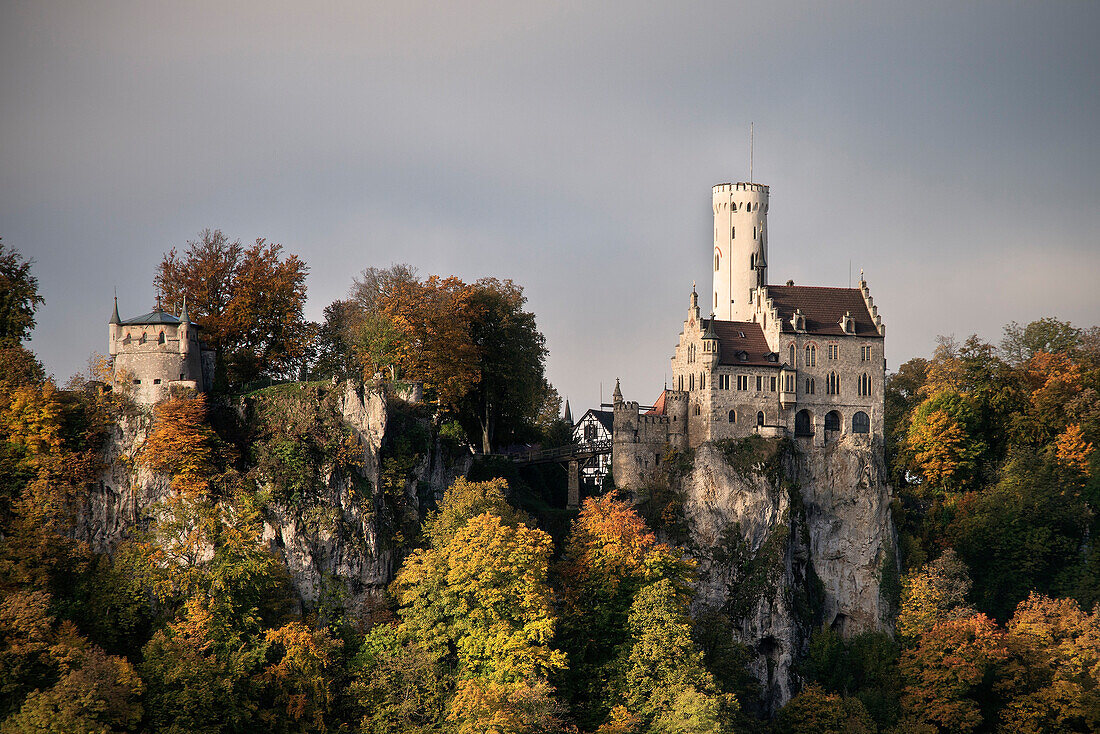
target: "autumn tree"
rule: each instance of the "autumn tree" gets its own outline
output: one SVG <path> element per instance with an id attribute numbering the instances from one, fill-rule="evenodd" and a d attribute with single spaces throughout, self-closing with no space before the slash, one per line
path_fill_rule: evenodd
<path id="1" fill-rule="evenodd" d="M 192 496 L 206 495 L 212 481 L 226 471 L 227 449 L 206 421 L 207 417 L 206 396 L 201 394 L 177 395 L 155 406 L 153 427 L 141 451 L 141 460 L 148 468 L 171 476 L 175 490 Z"/>
<path id="2" fill-rule="evenodd" d="M 973 616 L 976 612 L 968 603 L 966 597 L 972 585 L 966 566 L 952 549 L 947 549 L 941 556 L 923 568 L 906 576 L 903 582 L 901 605 L 897 621 L 897 632 L 904 637 L 916 638 L 940 622 Z"/>
<path id="3" fill-rule="evenodd" d="M 538 731 L 537 722 L 556 718 L 546 682 L 549 674 L 565 666 L 564 655 L 552 647 L 555 623 L 547 577 L 552 544 L 549 535 L 518 521 L 517 514 L 505 511 L 506 519 L 490 511 L 474 512 L 500 505 L 505 485 L 495 482 L 482 485 L 461 481 L 448 490 L 441 513 L 429 520 L 425 534 L 431 546 L 413 552 L 395 579 L 393 590 L 400 604 L 401 632 L 437 662 L 455 671 L 454 693 L 447 705 L 447 715 L 459 731 L 485 731 L 506 722 L 517 731 Z"/>
<path id="4" fill-rule="evenodd" d="M 593 729 L 605 721 L 617 701 L 610 684 L 616 666 L 629 652 L 632 642 L 628 619 L 635 598 L 643 587 L 667 579 L 681 599 L 688 599 L 695 566 L 684 560 L 676 549 L 659 541 L 628 502 L 606 495 L 585 500 L 567 541 L 560 570 L 562 606 L 561 640 L 570 662 L 569 669 L 562 677 L 562 687 L 569 697 L 580 724 Z"/>
<path id="5" fill-rule="evenodd" d="M 199 241 L 188 241 L 188 249 L 182 255 L 174 249 L 165 255 L 157 269 L 154 284 L 169 303 L 182 304 L 185 296 L 190 317 L 202 325 L 204 338 L 216 349 L 220 379 L 237 385 L 261 377 L 295 376 L 306 355 L 313 334 L 303 316 L 308 268 L 295 254 L 283 255 L 282 246 L 258 238 L 251 247 L 244 247 L 239 241 L 230 241 L 220 230 L 201 231 Z"/>
<path id="6" fill-rule="evenodd" d="M 1029 732 L 1090 732 L 1100 730 L 1100 608 L 1088 615 L 1071 599 L 1053 599 L 1034 593 L 1019 604 L 1007 628 L 1006 642 L 1015 659 L 1002 672 L 997 691 L 1007 700 L 1000 713 L 1000 731 L 1022 734 Z"/>
<path id="7" fill-rule="evenodd" d="M 44 300 L 38 293 L 38 281 L 31 271 L 33 261 L 25 260 L 18 251 L 0 242 L 0 347 L 9 347 L 16 346 L 29 337 L 35 325 L 35 313 Z"/>
<path id="8" fill-rule="evenodd" d="M 994 689 L 997 668 L 1008 656 L 1003 633 L 994 622 L 984 615 L 941 622 L 922 634 L 918 646 L 902 652 L 901 671 L 906 683 L 902 698 L 904 715 L 901 727 L 905 731 L 922 731 L 967 734 L 990 724 L 994 719 L 997 698 Z"/>

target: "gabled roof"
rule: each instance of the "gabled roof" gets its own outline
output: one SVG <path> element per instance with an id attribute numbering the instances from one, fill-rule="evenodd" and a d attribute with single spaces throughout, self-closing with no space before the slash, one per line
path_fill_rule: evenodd
<path id="1" fill-rule="evenodd" d="M 589 409 L 577 422 L 575 425 L 579 425 L 584 422 L 587 417 L 591 415 L 609 432 L 613 432 L 613 411 L 600 410 L 594 409 Z"/>
<path id="2" fill-rule="evenodd" d="M 783 332 L 795 332 L 791 321 L 796 309 L 801 309 L 805 317 L 806 333 L 828 336 L 841 336 L 854 334 L 842 330 L 840 322 L 845 313 L 849 312 L 855 323 L 854 335 L 865 337 L 880 337 L 869 312 L 860 289 L 804 286 L 768 285 L 767 294 L 773 301 L 781 316 Z"/>
<path id="3" fill-rule="evenodd" d="M 768 359 L 772 352 L 768 345 L 760 325 L 754 322 L 723 321 L 712 318 L 706 328 L 712 329 L 720 341 L 719 365 L 728 365 L 778 366 L 777 359 Z"/>

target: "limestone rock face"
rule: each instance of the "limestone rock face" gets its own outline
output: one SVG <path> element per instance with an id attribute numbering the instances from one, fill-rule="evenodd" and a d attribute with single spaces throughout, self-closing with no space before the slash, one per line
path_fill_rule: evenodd
<path id="1" fill-rule="evenodd" d="M 307 504 L 293 507 L 273 502 L 264 507 L 263 539 L 285 563 L 298 596 L 308 606 L 327 596 L 339 596 L 350 613 L 368 613 L 380 600 L 405 549 L 392 543 L 380 518 L 379 482 L 388 429 L 392 429 L 386 395 L 382 387 L 363 388 L 347 383 L 322 389 L 337 391 L 334 409 L 343 423 L 354 431 L 362 452 L 358 478 L 347 476 L 329 466 L 325 470 L 323 486 Z M 142 468 L 136 458 L 153 425 L 149 413 L 141 413 L 117 425 L 102 453 L 105 468 L 97 485 L 91 489 L 77 523 L 76 536 L 89 541 L 98 552 L 110 552 L 129 534 L 149 526 L 159 503 L 172 492 L 170 478 Z M 405 485 L 405 507 L 420 517 L 455 478 L 467 472 L 471 458 L 450 456 L 425 424 L 422 431 L 426 442 Z M 236 407 L 242 420 L 248 422 L 248 411 L 244 405 Z M 313 399 L 304 390 L 302 400 Z"/>
<path id="2" fill-rule="evenodd" d="M 688 472 L 681 480 L 685 515 L 691 535 L 688 546 L 700 563 L 700 577 L 692 610 L 695 615 L 719 612 L 727 622 L 734 638 L 755 653 L 749 668 L 761 685 L 763 712 L 773 714 L 800 688 L 793 664 L 807 653 L 810 633 L 819 625 L 828 624 L 845 634 L 888 628 L 889 606 L 880 596 L 880 574 L 893 555 L 895 541 L 880 445 L 845 437 L 821 449 L 784 441 L 768 441 L 771 458 L 767 466 L 734 465 L 718 444 L 704 444 L 697 449 Z"/>
<path id="3" fill-rule="evenodd" d="M 128 415 L 115 425 L 99 456 L 105 467 L 98 482 L 89 489 L 86 502 L 79 512 L 74 533 L 78 539 L 87 541 L 96 552 L 109 552 L 134 526 L 142 523 L 147 509 L 168 495 L 171 490 L 169 478 L 141 467 L 136 458 L 152 427 L 152 418 L 149 412 L 140 410 Z"/>

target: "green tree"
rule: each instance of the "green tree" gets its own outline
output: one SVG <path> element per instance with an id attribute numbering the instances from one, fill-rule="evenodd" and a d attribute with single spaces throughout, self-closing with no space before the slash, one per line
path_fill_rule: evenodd
<path id="1" fill-rule="evenodd" d="M 1049 317 L 1045 317 L 1022 326 L 1014 321 L 1004 327 L 1000 350 L 1009 364 L 1017 366 L 1026 362 L 1040 352 L 1051 354 L 1070 352 L 1081 344 L 1081 330 L 1074 327 L 1068 322 Z"/>
<path id="2" fill-rule="evenodd" d="M 774 727 L 776 734 L 872 734 L 877 730 L 874 722 L 859 699 L 847 697 L 828 692 L 817 685 L 810 683 L 778 712 Z"/>
<path id="3" fill-rule="evenodd" d="M 545 397 L 544 364 L 547 352 L 543 335 L 537 329 L 534 313 L 522 310 L 526 301 L 521 288 L 509 280 L 501 281 L 494 278 L 483 278 L 473 284 L 469 304 L 470 334 L 477 351 L 479 377 L 461 403 L 463 415 L 480 429 L 482 452 L 491 453 L 498 434 L 513 435 L 522 425 L 534 423 Z"/>
<path id="4" fill-rule="evenodd" d="M 9 347 L 16 346 L 29 337 L 35 325 L 35 313 L 44 300 L 38 293 L 38 281 L 31 271 L 33 261 L 25 260 L 18 251 L 0 242 L 0 347 Z"/>
<path id="5" fill-rule="evenodd" d="M 735 714 L 738 707 L 735 698 L 718 694 L 712 677 L 703 664 L 703 655 L 694 645 L 686 601 L 670 579 L 664 578 L 639 590 L 630 609 L 627 624 L 632 640 L 628 654 L 623 662 L 618 694 L 632 712 L 636 712 L 647 725 L 643 730 L 655 733 L 673 731 L 698 733 L 722 731 L 720 722 Z"/>

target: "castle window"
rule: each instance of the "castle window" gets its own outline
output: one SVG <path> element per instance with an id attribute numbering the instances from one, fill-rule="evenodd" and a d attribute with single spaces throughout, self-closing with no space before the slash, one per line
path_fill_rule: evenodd
<path id="1" fill-rule="evenodd" d="M 134 379 L 132 384 L 139 385 L 141 384 L 141 380 L 139 379 Z"/>
<path id="2" fill-rule="evenodd" d="M 871 361 L 871 348 L 868 344 L 867 346 L 861 346 L 861 361 Z"/>
<path id="3" fill-rule="evenodd" d="M 755 267 L 755 254 L 750 254 L 750 269 L 754 269 Z"/>
<path id="4" fill-rule="evenodd" d="M 696 404 L 693 409 L 693 415 L 697 416 L 701 415 L 701 407 L 697 404 Z"/>
<path id="5" fill-rule="evenodd" d="M 761 426 L 761 427 L 765 425 L 765 415 L 763 411 L 757 412 L 757 426 Z"/>
<path id="6" fill-rule="evenodd" d="M 852 432 L 858 434 L 866 434 L 870 432 L 870 426 L 869 417 L 864 411 L 858 411 L 853 415 L 852 422 Z"/>
<path id="7" fill-rule="evenodd" d="M 756 226 L 755 228 L 754 226 L 753 235 L 754 240 L 757 239 L 758 235 Z"/>
<path id="8" fill-rule="evenodd" d="M 690 374 L 692 375 L 689 375 L 689 391 L 693 391 L 695 389 L 694 382 L 694 374 Z"/>
<path id="9" fill-rule="evenodd" d="M 812 420 L 808 410 L 805 409 L 798 411 L 795 417 L 795 436 L 809 436 L 813 434 L 812 425 Z"/>
<path id="10" fill-rule="evenodd" d="M 795 374 L 786 374 L 784 377 L 784 392 L 795 392 Z"/>
<path id="11" fill-rule="evenodd" d="M 770 379 L 770 392 L 776 392 L 777 386 L 777 378 L 773 375 Z"/>
<path id="12" fill-rule="evenodd" d="M 716 291 L 714 294 L 714 304 L 715 308 L 717 308 L 718 302 L 718 295 Z"/>
<path id="13" fill-rule="evenodd" d="M 841 418 L 840 413 L 834 410 L 826 414 L 825 419 L 825 431 L 839 431 L 841 428 Z"/>
<path id="14" fill-rule="evenodd" d="M 735 237 L 735 227 L 731 227 L 731 239 L 734 239 Z"/>
<path id="15" fill-rule="evenodd" d="M 796 351 L 796 346 L 792 343 L 789 347 L 789 364 L 791 367 L 795 367 Z"/>
<path id="16" fill-rule="evenodd" d="M 828 360 L 837 360 L 839 357 L 839 345 L 835 344 L 828 344 Z"/>
<path id="17" fill-rule="evenodd" d="M 837 395 L 840 391 L 840 382 L 839 377 L 836 372 L 830 372 L 827 378 L 827 394 L 832 395 Z"/>
<path id="18" fill-rule="evenodd" d="M 736 411 L 732 409 L 728 411 L 728 423 L 736 423 Z"/>
<path id="19" fill-rule="evenodd" d="M 147 342 L 147 334 L 143 332 L 140 339 L 140 343 L 143 344 Z"/>
<path id="20" fill-rule="evenodd" d="M 816 366 L 816 345 L 807 345 L 805 348 L 805 361 L 804 359 L 805 366 L 811 367 Z"/>
<path id="21" fill-rule="evenodd" d="M 757 375 L 759 376 L 756 376 L 756 391 L 762 391 L 762 380 L 763 380 L 762 376 Z"/>
<path id="22" fill-rule="evenodd" d="M 702 391 L 706 386 L 705 373 L 700 373 L 699 378 L 699 387 Z"/>
<path id="23" fill-rule="evenodd" d="M 718 383 L 717 388 L 723 390 L 730 390 L 730 376 L 727 374 L 719 374 L 718 377 Z"/>
<path id="24" fill-rule="evenodd" d="M 154 381 L 153 381 L 155 385 L 161 384 L 161 379 L 154 379 Z"/>
<path id="25" fill-rule="evenodd" d="M 719 256 L 716 252 L 714 261 L 715 263 L 715 271 L 719 271 Z M 715 294 L 715 298 L 717 302 L 717 294 Z"/>
<path id="26" fill-rule="evenodd" d="M 165 334 L 162 330 L 159 334 L 158 339 L 158 343 L 161 344 L 165 344 L 166 341 Z"/>
<path id="27" fill-rule="evenodd" d="M 740 391 L 747 391 L 749 388 L 749 377 L 746 375 L 737 375 L 737 389 Z"/>
<path id="28" fill-rule="evenodd" d="M 871 396 L 871 381 L 870 377 L 866 372 L 860 375 L 858 382 L 858 394 L 861 396 Z"/>
<path id="29" fill-rule="evenodd" d="M 811 395 L 815 394 L 815 382 L 814 378 L 810 377 L 806 379 L 805 393 Z"/>

